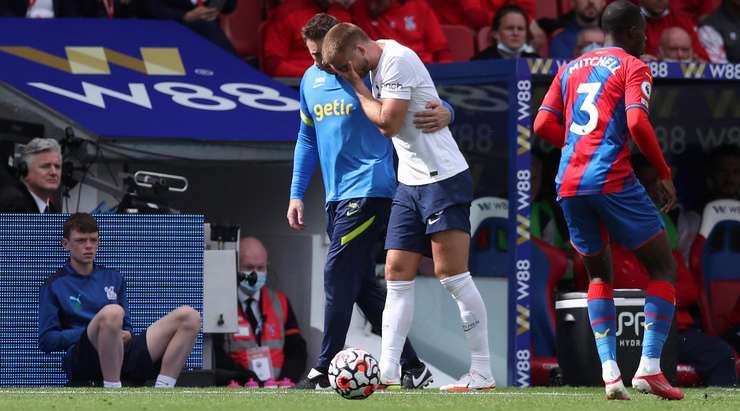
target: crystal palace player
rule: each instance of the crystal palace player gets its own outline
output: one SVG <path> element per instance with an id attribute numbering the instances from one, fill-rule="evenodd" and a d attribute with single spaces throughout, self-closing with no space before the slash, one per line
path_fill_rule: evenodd
<path id="1" fill-rule="evenodd" d="M 567 221 L 573 245 L 582 255 L 591 279 L 588 294 L 588 311 L 600 359 L 608 399 L 629 399 L 616 362 L 616 315 L 612 289 L 611 257 L 608 245 L 610 235 L 623 246 L 634 251 L 651 276 L 644 308 L 646 319 L 641 361 L 632 383 L 637 390 L 654 394 L 667 399 L 683 399 L 683 393 L 670 385 L 660 370 L 660 355 L 674 315 L 675 295 L 675 265 L 659 213 L 642 186 L 636 179 L 629 162 L 629 135 L 659 173 L 660 182 L 669 200 L 662 207 L 671 209 L 676 197 L 670 170 L 663 157 L 648 117 L 648 110 L 652 80 L 649 68 L 635 57 L 643 53 L 645 42 L 645 22 L 638 7 L 626 1 L 620 0 L 609 5 L 602 16 L 602 25 L 607 35 L 606 48 L 598 49 L 584 55 L 561 68 L 546 95 L 534 124 L 535 133 L 563 150 L 557 180 L 559 201 Z"/>

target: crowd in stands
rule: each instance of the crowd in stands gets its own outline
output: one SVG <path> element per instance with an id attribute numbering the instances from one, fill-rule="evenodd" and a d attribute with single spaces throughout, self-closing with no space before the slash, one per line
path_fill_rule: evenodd
<path id="1" fill-rule="evenodd" d="M 314 62 L 306 52 L 300 28 L 317 12 L 327 12 L 342 21 L 355 23 L 373 38 L 391 38 L 413 49 L 425 63 L 446 63 L 454 61 L 460 37 L 450 34 L 450 28 L 466 28 L 471 35 L 466 40 L 476 44 L 473 60 L 502 58 L 541 57 L 571 59 L 603 45 L 603 34 L 599 28 L 600 15 L 611 0 L 544 1 L 540 0 L 90 0 L 1 0 L 0 15 L 36 18 L 65 17 L 150 18 L 178 21 L 231 53 L 237 53 L 233 44 L 240 40 L 234 36 L 249 36 L 248 43 L 258 43 L 257 47 L 239 51 L 243 57 L 258 58 L 261 69 L 270 75 L 280 77 L 298 77 Z M 709 62 L 714 63 L 740 62 L 740 0 L 631 0 L 641 7 L 647 21 L 647 39 L 645 61 Z M 238 27 L 241 21 L 251 27 L 223 31 L 224 26 Z"/>

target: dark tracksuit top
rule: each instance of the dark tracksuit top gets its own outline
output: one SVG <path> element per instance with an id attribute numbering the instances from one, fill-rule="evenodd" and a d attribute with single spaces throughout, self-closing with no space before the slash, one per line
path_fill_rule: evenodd
<path id="1" fill-rule="evenodd" d="M 39 334 L 38 343 L 40 351 L 49 352 L 67 351 L 78 342 L 82 333 L 93 318 L 106 304 L 117 304 L 124 308 L 125 314 L 122 330 L 132 332 L 128 307 L 125 282 L 120 272 L 96 264 L 90 275 L 80 275 L 68 263 L 47 279 L 40 289 L 38 324 Z"/>

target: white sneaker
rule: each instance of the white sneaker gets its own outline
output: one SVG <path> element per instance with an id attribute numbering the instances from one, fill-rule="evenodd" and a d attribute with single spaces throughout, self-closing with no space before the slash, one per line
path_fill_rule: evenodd
<path id="1" fill-rule="evenodd" d="M 400 386 L 401 384 L 401 380 L 400 376 L 398 377 L 385 377 L 382 373 L 380 376 L 380 384 L 386 386 Z"/>
<path id="2" fill-rule="evenodd" d="M 474 371 L 471 371 L 463 375 L 457 382 L 440 387 L 440 391 L 462 391 L 485 390 L 489 390 L 495 388 L 496 385 L 493 376 L 484 376 Z"/>
<path id="3" fill-rule="evenodd" d="M 606 396 L 607 400 L 630 400 L 630 397 L 626 389 L 620 376 L 616 380 L 609 382 L 605 382 L 605 386 Z"/>

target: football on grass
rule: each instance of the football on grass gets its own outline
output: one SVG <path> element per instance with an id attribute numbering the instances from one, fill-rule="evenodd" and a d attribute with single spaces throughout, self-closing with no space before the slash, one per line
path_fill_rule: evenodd
<path id="1" fill-rule="evenodd" d="M 376 386 L 380 384 L 378 363 L 372 355 L 364 350 L 352 348 L 348 348 L 336 354 L 329 366 L 328 375 L 331 386 L 338 394 L 347 399 L 364 399 L 370 396 L 374 391 Z"/>

